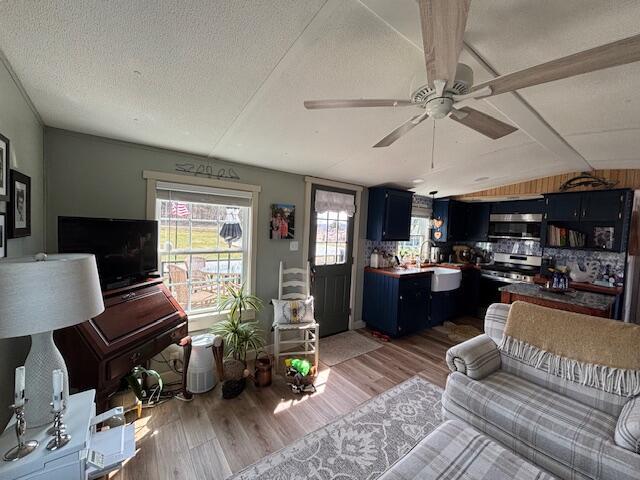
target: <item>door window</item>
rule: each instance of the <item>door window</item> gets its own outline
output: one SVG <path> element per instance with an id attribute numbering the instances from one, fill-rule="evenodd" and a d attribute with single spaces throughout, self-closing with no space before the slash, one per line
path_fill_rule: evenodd
<path id="1" fill-rule="evenodd" d="M 346 263 L 347 259 L 348 217 L 346 212 L 342 211 L 329 210 L 321 213 L 316 213 L 316 235 L 314 261 L 314 265 L 333 265 Z"/>

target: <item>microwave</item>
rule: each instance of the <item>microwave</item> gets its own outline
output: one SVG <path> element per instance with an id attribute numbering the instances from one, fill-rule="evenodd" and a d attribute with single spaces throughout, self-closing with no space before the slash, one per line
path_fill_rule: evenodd
<path id="1" fill-rule="evenodd" d="M 490 241 L 495 241 L 503 239 L 528 240 L 539 241 L 540 239 L 542 216 L 541 212 L 534 214 L 491 214 L 490 216 L 488 237 Z"/>

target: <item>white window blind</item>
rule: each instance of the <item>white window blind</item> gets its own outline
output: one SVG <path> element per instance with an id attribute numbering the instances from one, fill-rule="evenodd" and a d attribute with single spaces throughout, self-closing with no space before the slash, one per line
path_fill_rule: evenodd
<path id="1" fill-rule="evenodd" d="M 163 182 L 158 182 L 156 187 L 158 199 L 200 203 L 207 203 L 221 205 L 244 206 L 250 206 L 252 199 L 252 192 L 191 185 Z"/>
<path id="2" fill-rule="evenodd" d="M 317 190 L 315 197 L 315 210 L 317 213 L 334 212 L 346 212 L 347 216 L 352 217 L 355 212 L 355 196 L 350 194 L 321 190 Z"/>

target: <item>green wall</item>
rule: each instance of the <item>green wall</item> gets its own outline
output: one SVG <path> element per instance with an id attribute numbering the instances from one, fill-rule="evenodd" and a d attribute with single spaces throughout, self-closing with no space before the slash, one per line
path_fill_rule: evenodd
<path id="1" fill-rule="evenodd" d="M 0 133 L 10 139 L 11 167 L 31 177 L 32 201 L 31 213 L 32 217 L 32 236 L 9 240 L 7 247 L 8 256 L 15 257 L 36 253 L 44 249 L 44 211 L 43 148 L 43 129 L 36 114 L 34 113 L 4 64 L 0 61 Z M 29 339 L 24 337 L 18 339 L 0 340 L 0 429 L 3 429 L 11 414 L 8 407 L 13 401 L 14 369 L 23 364 L 29 347 Z M 6 205 L 0 201 L 0 211 L 6 211 Z"/>
<path id="2" fill-rule="evenodd" d="M 52 252 L 57 249 L 57 217 L 66 215 L 142 219 L 146 214 L 146 182 L 142 176 L 143 169 L 175 173 L 175 164 L 190 161 L 200 162 L 207 159 L 181 153 L 50 128 L 45 128 L 45 160 L 47 168 L 47 249 Z M 302 265 L 302 232 L 304 221 L 304 191 L 305 185 L 303 176 L 255 167 L 228 163 L 215 160 L 215 168 L 232 166 L 240 177 L 240 182 L 262 186 L 259 198 L 256 276 L 256 293 L 267 302 L 277 295 L 277 278 L 279 261 L 283 260 L 286 264 L 296 266 Z M 289 241 L 268 239 L 269 210 L 271 203 L 287 203 L 296 205 L 296 229 L 295 238 L 299 243 L 299 250 L 295 252 L 289 251 Z M 272 316 L 271 309 L 267 305 L 260 318 L 268 332 Z"/>

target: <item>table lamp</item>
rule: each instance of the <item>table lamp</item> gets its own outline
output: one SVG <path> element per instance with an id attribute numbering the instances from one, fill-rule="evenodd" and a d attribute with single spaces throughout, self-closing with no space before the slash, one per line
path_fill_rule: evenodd
<path id="1" fill-rule="evenodd" d="M 85 322 L 105 311 L 95 258 L 89 254 L 64 254 L 52 255 L 38 254 L 33 257 L 24 257 L 0 261 L 0 338 L 10 338 L 31 335 L 31 348 L 25 363 L 25 398 L 29 399 L 25 411 L 25 419 L 29 428 L 51 424 L 52 370 L 61 369 L 64 377 L 64 395 L 65 405 L 68 397 L 68 374 L 64 360 L 53 340 L 53 331 Z"/>

